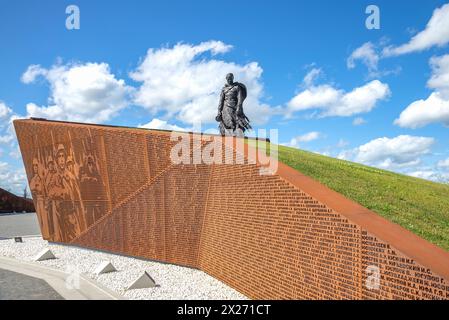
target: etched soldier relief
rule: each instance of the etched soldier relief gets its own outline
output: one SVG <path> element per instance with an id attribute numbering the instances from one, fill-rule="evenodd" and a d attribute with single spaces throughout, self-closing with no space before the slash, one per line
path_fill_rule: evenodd
<path id="1" fill-rule="evenodd" d="M 226 75 L 226 83 L 221 92 L 218 109 L 218 114 L 215 121 L 219 122 L 219 128 L 221 136 L 234 136 L 243 137 L 246 130 L 252 129 L 249 122 L 250 122 L 243 110 L 243 103 L 247 96 L 247 90 L 245 85 L 238 82 L 234 82 L 234 77 L 232 73 Z"/>
<path id="2" fill-rule="evenodd" d="M 106 203 L 103 201 L 96 201 L 106 198 L 105 186 L 101 177 L 98 164 L 93 152 L 89 152 L 83 155 L 83 162 L 78 174 L 82 199 L 84 200 L 85 210 L 85 215 L 87 220 L 87 224 L 91 225 L 101 217 L 106 208 Z"/>
<path id="3" fill-rule="evenodd" d="M 32 160 L 30 187 L 35 202 L 36 210 L 39 214 L 39 221 L 44 238 L 57 242 L 67 242 L 75 238 L 88 228 L 106 213 L 108 199 L 105 185 L 100 172 L 98 150 L 95 146 L 95 137 L 80 139 L 71 139 L 70 135 L 55 138 L 52 132 L 53 143 L 48 146 L 37 146 L 35 155 Z M 65 142 L 57 143 L 58 139 Z"/>
<path id="4" fill-rule="evenodd" d="M 42 213 L 42 215 L 39 214 L 37 215 L 41 230 L 42 234 L 49 234 L 49 230 L 48 219 L 46 214 L 45 205 L 45 181 L 43 175 L 44 173 L 39 162 L 37 158 L 35 157 L 32 162 L 32 177 L 30 183 L 30 189 L 32 194 L 35 201 L 35 208 L 37 212 Z"/>

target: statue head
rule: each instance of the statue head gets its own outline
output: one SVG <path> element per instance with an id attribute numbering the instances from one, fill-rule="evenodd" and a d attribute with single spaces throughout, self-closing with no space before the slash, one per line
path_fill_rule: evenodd
<path id="1" fill-rule="evenodd" d="M 229 85 L 233 84 L 234 80 L 234 75 L 232 73 L 228 73 L 226 76 L 226 80 Z"/>

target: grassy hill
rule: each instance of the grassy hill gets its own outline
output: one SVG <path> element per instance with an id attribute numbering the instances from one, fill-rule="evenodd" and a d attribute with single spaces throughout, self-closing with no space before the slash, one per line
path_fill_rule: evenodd
<path id="1" fill-rule="evenodd" d="M 279 146 L 279 160 L 302 173 L 311 177 L 337 192 L 390 220 L 413 232 L 423 238 L 449 251 L 449 185 L 437 183 L 358 164 L 288 147 Z"/>

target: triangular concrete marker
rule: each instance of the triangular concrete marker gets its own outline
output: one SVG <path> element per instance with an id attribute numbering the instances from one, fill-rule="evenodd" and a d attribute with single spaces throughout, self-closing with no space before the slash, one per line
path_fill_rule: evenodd
<path id="1" fill-rule="evenodd" d="M 127 290 L 137 289 L 148 288 L 156 287 L 157 286 L 153 278 L 145 271 L 143 274 L 128 287 Z"/>
<path id="2" fill-rule="evenodd" d="M 50 249 L 44 249 L 35 257 L 35 261 L 42 261 L 52 259 L 56 259 L 56 258 Z"/>
<path id="3" fill-rule="evenodd" d="M 115 267 L 113 266 L 111 262 L 107 261 L 105 261 L 98 265 L 94 272 L 94 273 L 98 275 L 112 272 L 117 271 Z"/>

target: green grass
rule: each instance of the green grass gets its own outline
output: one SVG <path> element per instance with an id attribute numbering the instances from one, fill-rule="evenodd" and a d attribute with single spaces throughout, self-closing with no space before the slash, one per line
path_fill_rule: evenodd
<path id="1" fill-rule="evenodd" d="M 412 177 L 325 156 L 293 148 L 279 146 L 279 160 L 302 173 L 311 177 L 337 192 L 411 231 L 421 237 L 439 246 L 445 250 L 449 250 L 449 185 L 432 182 L 422 179 Z M 254 144 L 253 140 L 247 143 Z"/>

